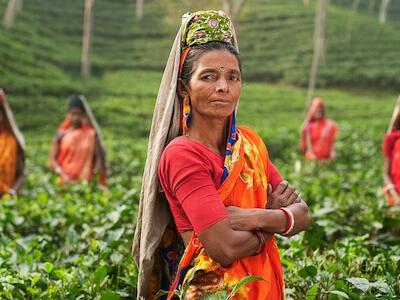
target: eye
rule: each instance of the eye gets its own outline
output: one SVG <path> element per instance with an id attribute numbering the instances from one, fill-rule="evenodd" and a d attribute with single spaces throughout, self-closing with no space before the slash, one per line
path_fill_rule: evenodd
<path id="1" fill-rule="evenodd" d="M 240 76 L 238 75 L 231 75 L 230 78 L 230 80 L 235 81 L 240 81 Z"/>
<path id="2" fill-rule="evenodd" d="M 208 80 L 210 80 L 214 78 L 215 77 L 210 74 L 205 75 L 201 76 L 201 79 Z"/>
<path id="3" fill-rule="evenodd" d="M 211 80 L 215 78 L 216 77 L 210 74 L 206 74 L 208 75 L 204 75 L 200 78 L 203 80 Z"/>

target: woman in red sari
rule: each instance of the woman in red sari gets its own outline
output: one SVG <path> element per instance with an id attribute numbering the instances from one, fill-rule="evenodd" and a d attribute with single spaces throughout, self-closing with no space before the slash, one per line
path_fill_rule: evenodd
<path id="1" fill-rule="evenodd" d="M 6 100 L 5 92 L 0 88 L 0 197 L 6 194 L 13 196 L 21 187 L 23 182 L 24 176 L 25 141 L 16 124 L 11 110 Z"/>
<path id="2" fill-rule="evenodd" d="M 147 160 L 143 179 L 141 200 L 135 236 L 134 251 L 139 267 L 138 296 L 153 300 L 155 292 L 161 288 L 169 290 L 168 299 L 173 299 L 178 289 L 185 292 L 185 299 L 195 299 L 210 293 L 230 293 L 234 285 L 248 275 L 258 276 L 263 279 L 247 284 L 238 291 L 232 299 L 265 299 L 280 300 L 284 298 L 283 274 L 275 234 L 290 236 L 306 229 L 309 224 L 308 208 L 295 189 L 285 182 L 269 159 L 268 152 L 261 138 L 250 128 L 236 125 L 236 110 L 241 91 L 241 65 L 231 22 L 223 12 L 203 11 L 192 14 L 186 14 L 170 55 L 163 77 L 154 113 Z M 179 244 L 185 248 L 184 252 L 179 252 Z M 170 214 L 174 222 L 168 225 Z M 159 193 L 159 182 L 164 193 Z"/>
<path id="3" fill-rule="evenodd" d="M 305 154 L 306 160 L 326 160 L 335 159 L 336 155 L 334 147 L 334 143 L 339 129 L 333 121 L 325 117 L 325 110 L 322 98 L 315 98 L 310 108 L 306 118 L 302 132 L 302 136 L 300 148 Z"/>
<path id="4" fill-rule="evenodd" d="M 384 173 L 383 177 L 384 185 L 384 191 L 387 197 L 387 201 L 390 206 L 400 205 L 400 97 L 394 110 L 391 123 L 387 132 L 384 138 L 383 146 L 384 166 Z"/>
<path id="5" fill-rule="evenodd" d="M 69 102 L 68 115 L 59 128 L 51 149 L 49 162 L 51 167 L 60 177 L 60 183 L 71 183 L 85 181 L 91 181 L 95 172 L 99 170 L 99 183 L 104 186 L 106 182 L 105 153 L 100 132 L 95 119 L 84 97 L 80 95 L 70 97 Z"/>

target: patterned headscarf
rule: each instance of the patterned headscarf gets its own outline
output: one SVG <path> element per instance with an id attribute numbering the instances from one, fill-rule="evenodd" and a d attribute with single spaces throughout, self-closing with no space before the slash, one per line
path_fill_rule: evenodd
<path id="1" fill-rule="evenodd" d="M 199 11 L 194 13 L 187 13 L 183 15 L 182 22 L 184 25 L 184 29 L 182 35 L 182 47 L 183 49 L 187 47 L 204 44 L 213 41 L 219 41 L 233 44 L 233 31 L 229 17 L 222 11 Z"/>

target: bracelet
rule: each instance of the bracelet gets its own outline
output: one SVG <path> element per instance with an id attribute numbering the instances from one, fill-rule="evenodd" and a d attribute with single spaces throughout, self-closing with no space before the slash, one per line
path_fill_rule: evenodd
<path id="1" fill-rule="evenodd" d="M 263 251 L 266 241 L 263 233 L 260 230 L 256 230 L 252 232 L 258 237 L 259 241 L 259 246 L 257 250 L 254 255 L 257 255 Z"/>
<path id="2" fill-rule="evenodd" d="M 283 211 L 286 217 L 286 226 L 284 232 L 280 233 L 282 236 L 286 236 L 287 235 L 293 230 L 295 222 L 294 219 L 293 213 L 289 210 L 285 208 L 281 207 L 280 210 Z"/>
<path id="3" fill-rule="evenodd" d="M 385 187 L 384 185 L 383 192 L 386 192 L 392 189 L 395 189 L 395 185 L 393 184 L 387 184 Z"/>

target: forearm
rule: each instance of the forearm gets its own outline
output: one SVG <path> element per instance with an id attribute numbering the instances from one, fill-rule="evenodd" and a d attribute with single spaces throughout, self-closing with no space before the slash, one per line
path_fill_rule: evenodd
<path id="1" fill-rule="evenodd" d="M 288 219 L 284 211 L 280 209 L 257 209 L 255 211 L 258 227 L 264 231 L 270 233 L 283 233 L 285 230 L 287 225 Z M 291 236 L 296 234 L 308 228 L 311 221 L 307 206 L 303 200 L 301 202 L 290 205 L 285 208 L 293 214 L 294 226 L 287 236 Z"/>
<path id="2" fill-rule="evenodd" d="M 254 255 L 260 247 L 260 240 L 257 235 L 250 231 L 235 231 L 230 227 L 228 219 L 222 221 L 199 233 L 198 236 L 209 256 L 223 266 L 228 266 L 238 259 L 249 256 Z"/>

